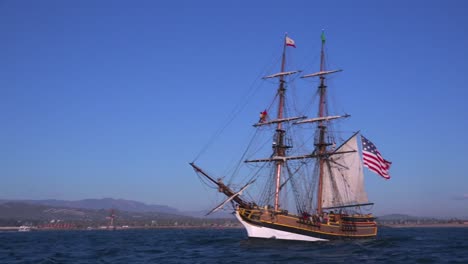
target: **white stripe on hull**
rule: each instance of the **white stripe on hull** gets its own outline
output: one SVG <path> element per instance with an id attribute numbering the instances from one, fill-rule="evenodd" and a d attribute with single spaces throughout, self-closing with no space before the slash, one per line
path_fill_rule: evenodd
<path id="1" fill-rule="evenodd" d="M 279 239 L 287 240 L 310 241 L 329 241 L 326 239 L 324 239 L 310 236 L 302 235 L 284 231 L 277 230 L 270 228 L 253 225 L 243 220 L 239 214 L 240 213 L 236 210 L 235 214 L 237 218 L 245 228 L 249 237 L 256 238 Z"/>

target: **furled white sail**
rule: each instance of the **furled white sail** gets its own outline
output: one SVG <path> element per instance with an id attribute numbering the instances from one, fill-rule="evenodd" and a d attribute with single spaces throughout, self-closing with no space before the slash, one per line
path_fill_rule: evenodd
<path id="1" fill-rule="evenodd" d="M 355 134 L 336 150 L 334 155 L 331 155 L 329 159 L 325 161 L 322 191 L 322 204 L 323 208 L 332 207 L 336 207 L 357 204 L 363 204 L 369 202 L 364 187 L 364 183 L 363 170 L 358 151 L 357 138 L 357 134 Z"/>
<path id="2" fill-rule="evenodd" d="M 338 72 L 339 72 L 343 71 L 341 70 L 342 69 L 338 70 L 322 71 L 314 73 L 302 76 L 301 78 L 306 78 L 313 77 L 322 76 Z"/>
<path id="3" fill-rule="evenodd" d="M 281 72 L 267 76 L 263 77 L 263 79 L 267 79 L 272 78 L 284 76 L 294 74 L 302 71 L 289 71 L 287 72 Z"/>

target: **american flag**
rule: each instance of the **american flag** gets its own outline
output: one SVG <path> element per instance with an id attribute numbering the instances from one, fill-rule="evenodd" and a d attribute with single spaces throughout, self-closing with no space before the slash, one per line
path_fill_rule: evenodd
<path id="1" fill-rule="evenodd" d="M 384 159 L 379 152 L 374 144 L 363 136 L 361 135 L 362 146 L 363 156 L 363 163 L 365 167 L 374 172 L 378 174 L 386 179 L 390 179 L 390 176 L 388 172 L 390 168 L 391 162 Z"/>

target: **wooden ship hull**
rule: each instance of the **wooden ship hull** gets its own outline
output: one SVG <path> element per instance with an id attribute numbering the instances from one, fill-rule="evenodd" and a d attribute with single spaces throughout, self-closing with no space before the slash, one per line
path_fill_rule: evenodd
<path id="1" fill-rule="evenodd" d="M 351 215 L 329 214 L 327 218 L 320 219 L 316 216 L 300 216 L 289 214 L 283 211 L 278 212 L 273 210 L 265 209 L 247 209 L 238 207 L 235 212 L 237 218 L 245 228 L 249 237 L 254 238 L 279 239 L 288 240 L 313 241 L 325 241 L 333 239 L 348 238 L 374 238 L 377 234 L 377 226 L 375 219 L 372 215 Z"/>

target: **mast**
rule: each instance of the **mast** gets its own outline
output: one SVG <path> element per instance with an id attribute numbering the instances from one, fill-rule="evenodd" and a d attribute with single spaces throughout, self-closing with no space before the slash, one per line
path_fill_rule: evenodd
<path id="1" fill-rule="evenodd" d="M 325 81 L 327 75 L 343 71 L 341 70 L 326 70 L 325 61 L 325 35 L 322 29 L 321 39 L 320 68 L 318 72 L 302 76 L 301 78 L 320 77 L 320 83 L 318 87 L 319 91 L 319 100 L 318 117 L 303 120 L 295 122 L 295 124 L 300 124 L 318 122 L 317 128 L 318 138 L 316 138 L 314 155 L 309 155 L 309 157 L 317 158 L 319 169 L 317 195 L 317 212 L 322 214 L 324 201 L 323 193 L 324 189 L 324 178 L 330 168 L 328 162 L 329 155 L 343 154 L 349 151 L 344 152 L 328 151 L 327 149 L 330 144 L 327 140 L 327 127 L 328 121 L 341 118 L 346 118 L 351 116 L 347 114 L 343 115 L 328 116 L 328 111 L 326 99 L 327 95 L 327 87 Z"/>
<path id="2" fill-rule="evenodd" d="M 281 157 L 285 157 L 285 151 L 286 147 L 284 144 L 284 136 L 285 132 L 282 128 L 282 122 L 279 122 L 276 129 L 274 145 L 273 145 L 275 156 Z M 283 119 L 284 114 L 285 94 L 284 75 L 279 76 L 279 84 L 278 93 L 279 97 L 277 117 L 278 120 Z M 279 160 L 276 163 L 276 169 L 275 173 L 276 177 L 275 182 L 275 193 L 274 210 L 279 210 L 279 195 L 281 183 L 281 173 L 282 167 L 284 162 Z M 283 48 L 281 68 L 281 72 L 285 72 L 286 54 L 286 45 L 287 35 L 286 33 L 283 43 Z"/>
<path id="3" fill-rule="evenodd" d="M 293 121 L 306 118 L 306 116 L 292 117 L 285 117 L 285 99 L 286 85 L 285 76 L 292 75 L 301 71 L 291 71 L 285 72 L 286 64 L 286 50 L 287 46 L 295 47 L 294 41 L 288 37 L 286 32 L 283 43 L 283 49 L 280 72 L 265 77 L 262 79 L 279 78 L 279 86 L 276 93 L 278 98 L 277 114 L 275 119 L 264 122 L 265 121 L 260 121 L 253 126 L 256 127 L 267 125 L 275 125 L 276 129 L 274 135 L 272 148 L 274 153 L 268 158 L 250 160 L 246 160 L 243 162 L 274 162 L 274 182 L 275 187 L 274 194 L 274 210 L 279 210 L 280 206 L 280 191 L 283 184 L 281 184 L 281 176 L 283 167 L 288 159 L 286 156 L 286 150 L 292 146 L 287 145 L 286 134 L 283 124 L 285 122 L 291 123 Z"/>
<path id="4" fill-rule="evenodd" d="M 319 134 L 319 139 L 316 145 L 318 149 L 319 159 L 319 172 L 317 202 L 317 209 L 319 214 L 322 213 L 322 205 L 323 201 L 322 197 L 323 189 L 323 178 L 325 166 L 325 159 L 324 155 L 328 144 L 325 142 L 326 130 L 326 123 L 321 119 L 318 124 Z M 320 77 L 319 94 L 320 92 L 319 110 L 318 117 L 323 118 L 326 114 L 326 94 L 325 75 L 321 75 Z M 325 56 L 324 52 L 325 40 L 324 31 L 322 31 L 321 39 L 322 41 L 321 49 L 320 72 L 325 72 Z"/>

